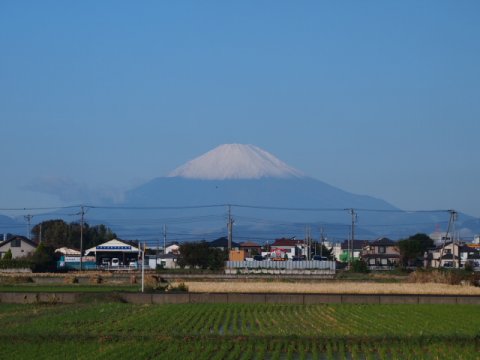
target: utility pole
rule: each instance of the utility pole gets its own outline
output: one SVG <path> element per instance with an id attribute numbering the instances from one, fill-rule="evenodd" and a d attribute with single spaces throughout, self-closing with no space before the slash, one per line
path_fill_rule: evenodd
<path id="1" fill-rule="evenodd" d="M 166 252 L 166 243 L 167 233 L 167 229 L 166 224 L 164 224 L 163 229 L 163 243 L 164 241 L 163 248 L 163 253 L 165 256 Z"/>
<path id="2" fill-rule="evenodd" d="M 227 225 L 228 235 L 228 251 L 230 251 L 232 247 L 233 229 L 233 225 L 234 221 L 231 214 L 231 205 L 228 205 L 228 221 Z"/>
<path id="3" fill-rule="evenodd" d="M 452 241 L 452 253 L 454 265 L 456 263 L 455 258 L 455 245 L 457 245 L 457 249 L 459 244 L 458 244 L 456 239 L 455 236 L 455 223 L 457 219 L 458 215 L 458 213 L 454 210 L 448 210 L 450 214 L 450 216 L 446 234 L 445 235 L 443 244 L 439 260 L 439 266 L 440 268 L 442 264 L 442 260 L 444 253 L 446 243 L 449 237 L 449 233 L 453 233 L 453 237 L 451 237 Z M 460 267 L 460 254 L 458 254 L 458 264 Z"/>
<path id="4" fill-rule="evenodd" d="M 308 260 L 309 251 L 308 246 L 309 248 L 309 240 L 308 231 L 308 227 L 309 226 L 305 225 L 305 233 L 304 244 L 306 244 L 307 249 L 306 253 L 307 259 Z M 297 251 L 297 247 L 295 247 L 295 251 L 296 249 Z M 295 252 L 294 256 L 296 255 L 296 250 Z"/>
<path id="5" fill-rule="evenodd" d="M 314 239 L 312 235 L 311 225 L 310 227 L 309 225 L 309 256 L 308 260 L 312 260 L 312 246 L 314 246 Z"/>
<path id="6" fill-rule="evenodd" d="M 307 248 L 306 249 L 306 257 L 308 261 L 310 258 L 310 245 L 311 247 L 310 240 L 310 230 L 308 225 L 305 225 L 305 239 L 304 243 L 305 243 Z"/>
<path id="7" fill-rule="evenodd" d="M 324 230 L 322 226 L 321 231 L 321 238 L 320 251 L 320 255 L 322 259 L 323 257 L 323 252 L 324 236 Z"/>
<path id="8" fill-rule="evenodd" d="M 80 226 L 80 271 L 83 271 L 83 234 L 84 218 L 85 210 L 84 212 L 84 207 L 85 206 L 81 205 L 81 209 L 80 213 L 81 217 Z"/>
<path id="9" fill-rule="evenodd" d="M 349 250 L 349 263 L 351 269 L 351 267 L 353 262 L 354 250 L 355 228 L 355 224 L 357 220 L 357 215 L 354 209 L 353 208 L 349 209 L 348 209 L 351 216 L 351 236 Z"/>
<path id="10" fill-rule="evenodd" d="M 454 263 L 456 263 L 455 258 L 455 247 L 457 250 L 458 266 L 455 267 L 460 268 L 460 261 L 461 263 L 460 254 L 460 245 L 458 235 L 456 232 L 456 221 L 458 217 L 458 213 L 456 211 L 452 210 L 452 225 L 453 245 L 453 255 Z"/>
<path id="11" fill-rule="evenodd" d="M 27 222 L 27 238 L 30 239 L 31 239 L 31 220 L 33 217 L 33 215 L 28 214 L 24 216 L 24 218 Z"/>

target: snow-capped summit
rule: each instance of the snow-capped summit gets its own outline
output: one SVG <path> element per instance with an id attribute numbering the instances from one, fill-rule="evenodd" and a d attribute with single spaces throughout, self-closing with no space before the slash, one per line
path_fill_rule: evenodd
<path id="1" fill-rule="evenodd" d="M 167 177 L 180 177 L 192 179 L 217 180 L 236 179 L 284 178 L 297 178 L 304 177 L 303 173 L 289 166 L 271 154 L 253 145 L 235 144 L 224 144 L 188 162 L 171 172 Z"/>

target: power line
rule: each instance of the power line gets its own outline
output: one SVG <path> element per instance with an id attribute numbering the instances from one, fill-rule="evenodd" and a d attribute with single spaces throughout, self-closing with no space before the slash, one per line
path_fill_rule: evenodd
<path id="1" fill-rule="evenodd" d="M 223 204 L 214 204 L 212 205 L 206 205 L 184 206 L 89 206 L 90 208 L 97 209 L 101 209 L 122 210 L 177 210 L 194 209 L 224 207 L 227 205 Z"/>
<path id="2" fill-rule="evenodd" d="M 299 211 L 320 212 L 341 212 L 349 209 L 347 208 L 321 208 L 299 207 L 263 206 L 265 205 L 232 204 L 202 204 L 204 205 L 182 206 L 113 206 L 91 205 L 74 205 L 66 206 L 44 207 L 0 208 L 0 211 L 23 211 L 46 210 L 67 209 L 78 208 L 82 206 L 85 208 L 98 209 L 121 210 L 181 210 L 190 209 L 213 208 L 223 208 L 227 206 L 234 208 L 246 208 L 268 210 Z M 415 210 L 387 209 L 355 208 L 355 212 L 374 212 L 397 213 L 449 213 L 450 209 Z"/>
<path id="3" fill-rule="evenodd" d="M 67 206 L 47 207 L 32 207 L 12 208 L 0 208 L 0 211 L 28 211 L 43 210 L 47 210 L 66 209 L 77 208 L 81 205 L 72 205 L 71 206 Z"/>

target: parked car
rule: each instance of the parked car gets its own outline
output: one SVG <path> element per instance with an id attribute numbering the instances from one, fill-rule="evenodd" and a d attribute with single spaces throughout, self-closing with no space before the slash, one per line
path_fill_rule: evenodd
<path id="1" fill-rule="evenodd" d="M 129 263 L 129 267 L 135 269 L 139 268 L 138 267 L 138 265 L 137 261 L 130 261 Z"/>
<path id="2" fill-rule="evenodd" d="M 264 260 L 262 256 L 260 255 L 255 255 L 253 258 L 254 261 L 262 261 Z"/>
<path id="3" fill-rule="evenodd" d="M 292 259 L 292 261 L 302 261 L 306 260 L 306 256 L 305 255 L 302 255 L 298 256 L 294 256 Z"/>
<path id="4" fill-rule="evenodd" d="M 118 267 L 120 266 L 120 262 L 118 258 L 112 258 L 111 263 L 111 267 Z"/>
<path id="5" fill-rule="evenodd" d="M 328 258 L 327 257 L 318 255 L 314 255 L 313 258 L 313 260 L 322 261 L 328 261 Z"/>

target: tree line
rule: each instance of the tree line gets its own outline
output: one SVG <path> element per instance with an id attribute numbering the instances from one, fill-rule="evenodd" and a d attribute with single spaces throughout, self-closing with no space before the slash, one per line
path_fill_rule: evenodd
<path id="1" fill-rule="evenodd" d="M 66 247 L 80 249 L 81 237 L 83 238 L 83 249 L 87 249 L 102 243 L 113 239 L 118 236 L 109 228 L 103 224 L 99 225 L 91 226 L 87 223 L 83 223 L 83 229 L 81 229 L 81 224 L 77 222 L 68 223 L 62 220 L 48 220 L 34 226 L 31 231 L 32 236 L 32 240 L 38 243 L 42 243 L 46 246 L 57 248 Z M 81 232 L 83 232 L 82 237 Z"/>
<path id="2" fill-rule="evenodd" d="M 83 223 L 83 230 L 80 224 L 75 222 L 68 223 L 62 220 L 49 220 L 40 223 L 34 226 L 31 231 L 32 241 L 36 242 L 38 246 L 32 254 L 24 258 L 18 259 L 12 259 L 12 254 L 10 250 L 6 252 L 0 261 L 0 268 L 30 268 L 35 272 L 56 271 L 56 262 L 60 256 L 54 250 L 63 247 L 80 249 L 81 237 L 83 244 L 83 250 L 90 248 L 118 237 L 106 225 L 99 225 L 91 226 L 87 223 Z"/>

